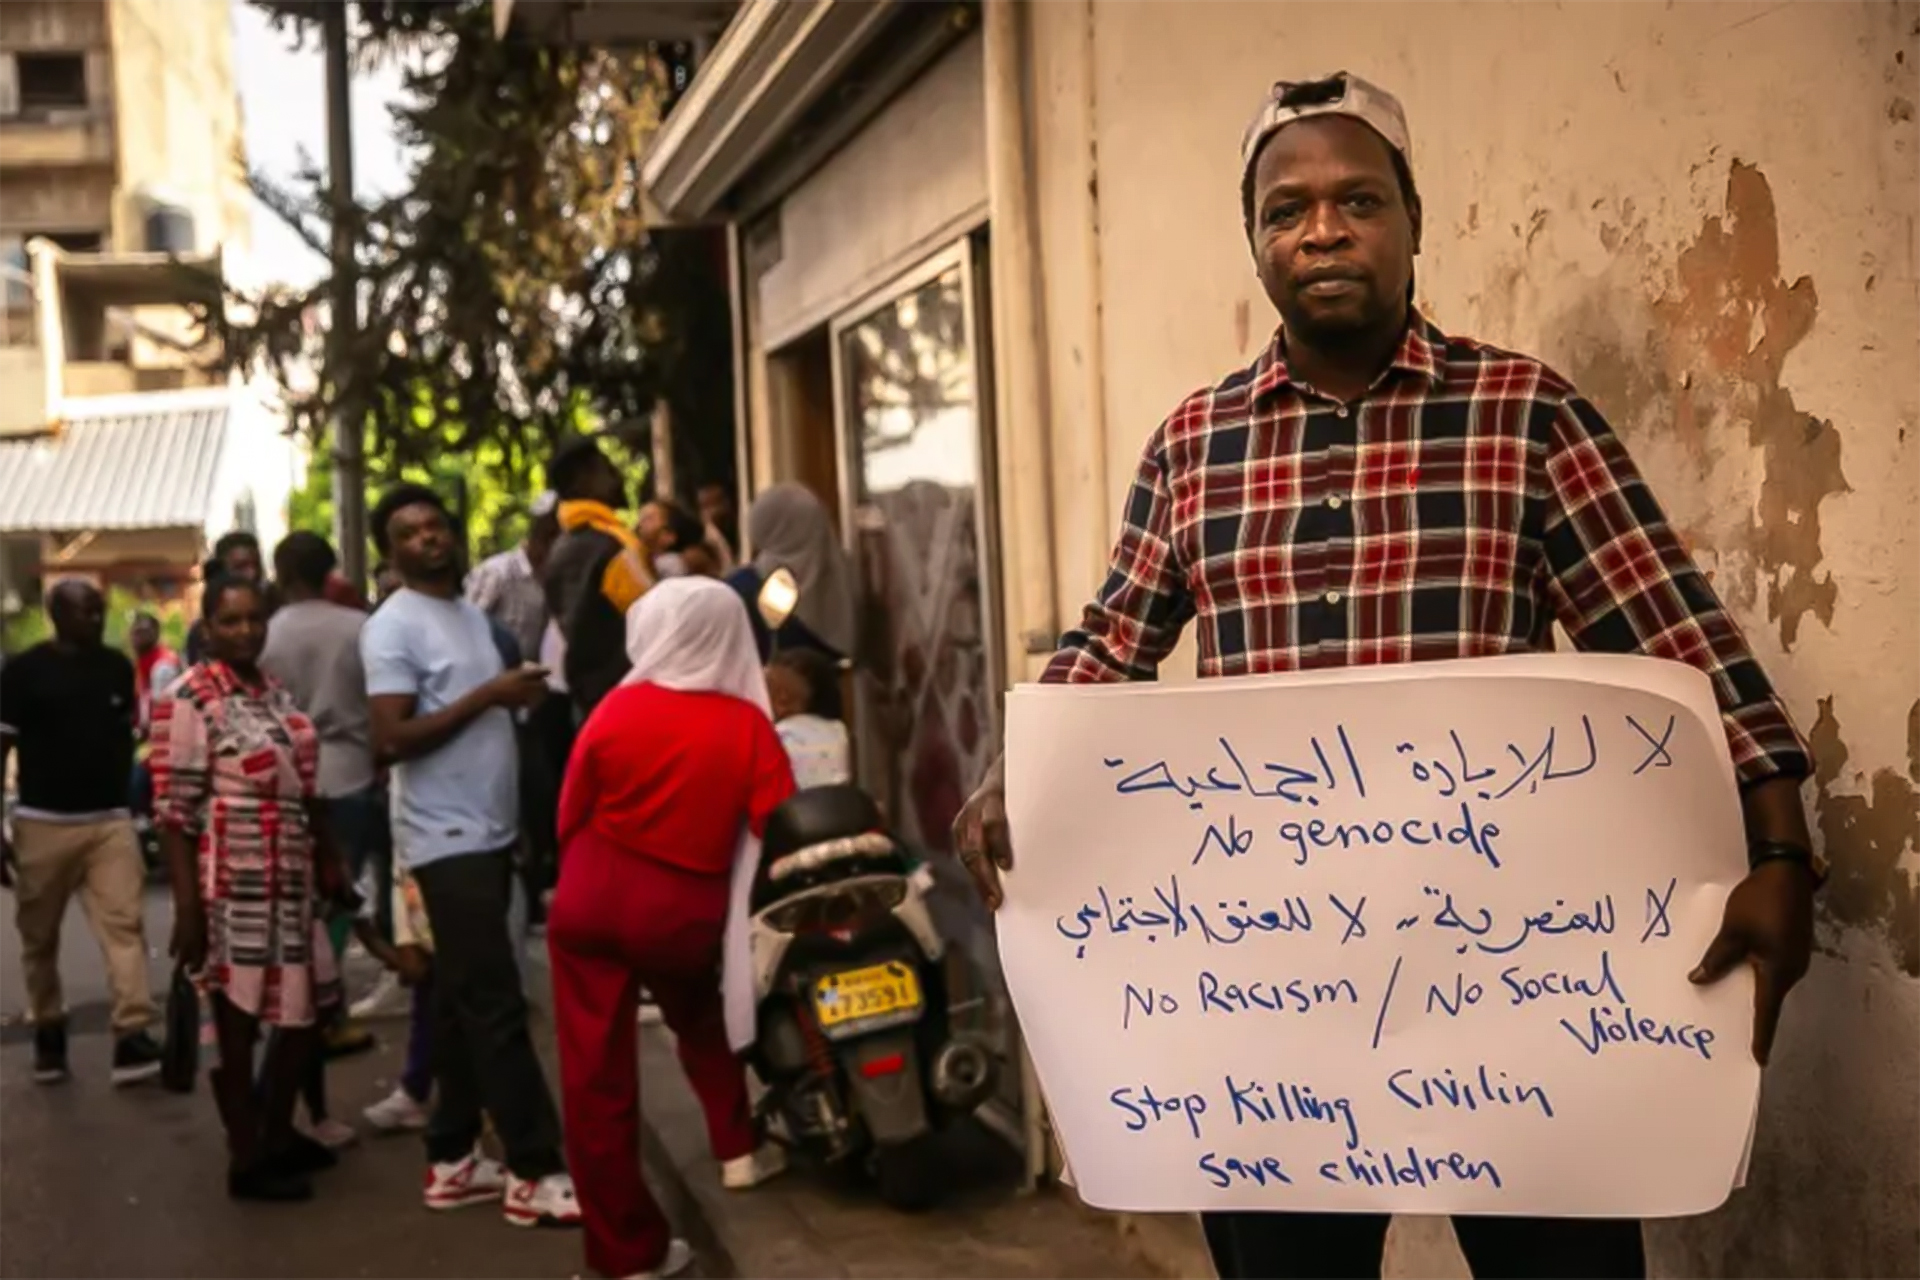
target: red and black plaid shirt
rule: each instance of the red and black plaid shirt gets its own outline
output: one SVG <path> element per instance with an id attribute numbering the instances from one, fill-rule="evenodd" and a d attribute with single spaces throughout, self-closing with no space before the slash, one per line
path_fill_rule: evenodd
<path id="1" fill-rule="evenodd" d="M 1808 749 L 1731 617 L 1680 543 L 1616 434 L 1567 381 L 1537 361 L 1450 336 L 1416 315 L 1390 366 L 1360 400 L 1342 405 L 1290 376 L 1279 335 L 1249 367 L 1188 398 L 1150 439 L 1129 494 L 1107 581 L 1042 678 L 1056 683 L 1152 679 L 1189 620 L 1198 619 L 1201 677 L 1527 653 L 1549 647 L 1556 618 L 1581 649 L 1681 659 L 1710 675 L 1742 782 L 1808 773 Z"/>

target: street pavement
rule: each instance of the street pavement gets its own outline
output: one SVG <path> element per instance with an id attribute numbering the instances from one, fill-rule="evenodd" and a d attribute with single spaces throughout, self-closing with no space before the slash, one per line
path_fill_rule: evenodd
<path id="1" fill-rule="evenodd" d="M 438 1215 L 420 1207 L 423 1152 L 417 1136 L 371 1138 L 343 1154 L 341 1167 L 317 1178 L 315 1200 L 299 1205 L 236 1205 L 224 1196 L 225 1143 L 205 1083 L 191 1095 L 173 1095 L 152 1084 L 117 1090 L 110 1086 L 109 1004 L 101 956 L 76 904 L 62 936 L 74 1077 L 60 1087 L 36 1086 L 10 899 L 0 897 L 0 1150 L 0 1277 L 428 1277 L 570 1277 L 584 1270 L 578 1233 L 509 1228 L 489 1205 Z M 977 1127 L 963 1126 L 946 1137 L 947 1195 L 931 1213 L 907 1216 L 883 1207 L 871 1191 L 802 1167 L 746 1195 L 722 1191 L 697 1103 L 662 1028 L 642 1036 L 643 1119 L 648 1182 L 699 1257 L 691 1276 L 816 1277 L 989 1277 L 1206 1275 L 1184 1235 L 1175 1260 L 1146 1258 L 1156 1250 L 1127 1247 L 1113 1220 L 1080 1208 L 1065 1191 L 1018 1191 L 1019 1162 L 1005 1145 Z M 404 1021 L 370 1023 L 381 1041 L 372 1052 L 330 1064 L 328 1082 L 333 1114 L 362 1128 L 360 1109 L 390 1092 L 402 1062 Z M 536 942 L 525 969 L 548 1080 L 557 1082 L 545 958 Z M 150 976 L 157 996 L 165 992 L 171 908 L 164 890 L 151 890 L 147 906 Z M 371 978 L 369 964 L 348 967 L 360 987 Z"/>
<path id="2" fill-rule="evenodd" d="M 0 900 L 0 1157 L 0 1277 L 43 1277 L 568 1277 L 583 1270 L 578 1232 L 510 1228 L 492 1206 L 431 1214 L 420 1205 L 423 1151 L 417 1136 L 367 1138 L 317 1181 L 314 1201 L 293 1205 L 235 1204 L 224 1195 L 224 1139 L 203 1079 L 194 1095 L 173 1095 L 152 1084 L 114 1090 L 109 1084 L 108 996 L 100 953 L 76 904 L 62 935 L 74 1078 L 57 1087 L 35 1085 L 10 895 Z M 375 1051 L 330 1065 L 328 1084 L 334 1115 L 364 1129 L 359 1110 L 390 1091 L 401 1064 L 405 1024 L 390 1019 L 371 1024 L 382 1041 Z M 164 955 L 172 911 L 163 891 L 150 891 L 147 917 L 152 988 L 163 998 L 168 970 Z M 534 1030 L 554 1082 L 551 1028 L 542 1020 Z"/>
<path id="3" fill-rule="evenodd" d="M 716 1272 L 764 1278 L 1019 1277 L 1139 1277 L 1159 1274 L 1140 1251 L 1127 1248 L 1113 1218 L 1083 1208 L 1061 1189 L 1018 1190 L 1022 1162 L 1010 1146 L 977 1124 L 961 1124 L 940 1135 L 943 1197 L 929 1212 L 907 1215 L 885 1207 L 871 1188 L 802 1165 L 747 1195 L 723 1191 L 696 1097 L 678 1065 L 670 1033 L 655 1025 L 641 1035 L 642 1109 L 648 1133 L 650 1184 L 686 1209 L 676 1219 L 690 1224 L 692 1242 Z M 1191 1251 L 1166 1274 L 1209 1275 L 1204 1258 L 1193 1268 Z"/>

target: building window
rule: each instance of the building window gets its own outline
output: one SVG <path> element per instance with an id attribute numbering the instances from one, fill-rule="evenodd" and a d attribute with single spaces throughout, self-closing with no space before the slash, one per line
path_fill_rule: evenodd
<path id="1" fill-rule="evenodd" d="M 83 108 L 88 105 L 87 80 L 84 54 L 76 53 L 19 53 L 14 55 L 16 63 L 17 101 L 22 112 Z"/>
<path id="2" fill-rule="evenodd" d="M 67 253 L 100 253 L 105 247 L 105 233 L 97 231 L 89 232 L 47 232 L 29 233 L 28 238 L 43 238 L 51 242 Z"/>
<path id="3" fill-rule="evenodd" d="M 0 346 L 31 346 L 34 332 L 34 314 L 32 284 L 22 241 L 17 237 L 0 237 L 0 322 Z"/>

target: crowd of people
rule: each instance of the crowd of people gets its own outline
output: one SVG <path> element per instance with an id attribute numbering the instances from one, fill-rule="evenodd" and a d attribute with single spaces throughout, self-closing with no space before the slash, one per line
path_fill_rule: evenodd
<path id="1" fill-rule="evenodd" d="M 730 870 L 795 786 L 847 781 L 851 768 L 838 684 L 854 631 L 851 573 L 821 502 L 796 485 L 771 489 L 748 512 L 755 558 L 737 565 L 727 491 L 703 489 L 698 515 L 667 501 L 634 506 L 625 477 L 591 438 L 557 452 L 520 546 L 470 566 L 457 518 L 433 489 L 403 484 L 382 495 L 369 517 L 380 566 L 371 602 L 339 575 L 334 548 L 316 532 L 293 532 L 267 556 L 249 533 L 217 542 L 184 654 L 174 655 L 146 616 L 131 625 L 132 658 L 104 644 L 105 601 L 90 584 L 62 581 L 47 596 L 54 638 L 5 664 L 0 754 L 19 753 L 19 795 L 4 864 L 16 894 L 40 1081 L 69 1077 L 58 959 L 61 920 L 78 895 L 106 954 L 115 998 L 113 1081 L 129 1084 L 160 1072 L 143 923 L 139 816 L 156 838 L 173 898 L 171 953 L 202 994 L 214 1060 L 207 1079 L 228 1141 L 227 1191 L 239 1200 L 302 1201 L 361 1131 L 329 1113 L 325 1062 L 367 1036 L 359 1022 L 406 1008 L 406 1060 L 398 1088 L 361 1112 L 372 1131 L 424 1133 L 428 1209 L 498 1203 L 512 1225 L 585 1225 L 587 1264 L 605 1276 L 671 1274 L 689 1261 L 639 1174 L 637 1023 L 662 1017 L 703 1106 L 727 1187 L 751 1188 L 783 1168 L 754 1125 L 743 1069 L 726 1039 L 719 982 Z M 515 926 L 516 898 L 547 932 L 562 1078 L 557 1101 L 536 1052 Z M 384 970 L 379 987 L 350 1005 L 342 978 L 355 943 Z M 764 583 L 784 569 L 798 605 L 771 630 L 755 605 Z"/>

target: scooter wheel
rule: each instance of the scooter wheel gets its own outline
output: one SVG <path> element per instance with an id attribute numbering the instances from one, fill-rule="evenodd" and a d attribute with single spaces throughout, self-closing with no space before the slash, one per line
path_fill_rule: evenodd
<path id="1" fill-rule="evenodd" d="M 938 1169 L 932 1135 L 925 1135 L 902 1143 L 877 1147 L 874 1153 L 875 1186 L 882 1201 L 895 1210 L 910 1213 L 922 1212 L 932 1207 L 938 1197 Z"/>

